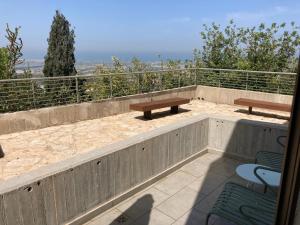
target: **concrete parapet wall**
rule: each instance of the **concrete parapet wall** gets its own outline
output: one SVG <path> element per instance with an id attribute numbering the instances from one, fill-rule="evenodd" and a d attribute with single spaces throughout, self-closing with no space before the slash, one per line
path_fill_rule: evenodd
<path id="1" fill-rule="evenodd" d="M 263 100 L 273 102 L 289 104 L 293 104 L 292 103 L 293 96 L 289 95 L 286 95 L 270 93 L 251 91 L 234 89 L 224 88 L 205 86 L 198 85 L 196 91 L 195 95 L 197 98 L 216 103 L 221 104 L 226 104 L 233 105 L 234 103 L 234 99 L 241 98 L 248 98 L 252 99 Z"/>
<path id="2" fill-rule="evenodd" d="M 104 100 L 97 102 L 92 102 L 45 108 L 27 111 L 1 114 L 0 117 L 0 135 L 5 134 L 43 128 L 53 126 L 72 123 L 85 120 L 95 119 L 118 114 L 129 112 L 129 104 L 147 101 L 156 100 L 173 97 L 197 98 L 216 103 L 233 105 L 233 100 L 240 97 L 264 100 L 274 102 L 291 104 L 293 96 L 268 93 L 223 88 L 204 86 L 188 86 L 190 87 L 177 88 L 175 89 L 150 93 L 127 96 Z"/>
<path id="3" fill-rule="evenodd" d="M 72 123 L 80 121 L 99 118 L 127 112 L 129 112 L 129 105 L 133 103 L 137 103 L 146 101 L 155 100 L 173 97 L 183 97 L 191 99 L 195 97 L 196 86 L 190 86 L 188 87 L 178 88 L 170 90 L 134 95 L 104 100 L 97 102 L 92 102 L 45 108 L 27 111 L 23 111 L 12 113 L 0 114 L 0 135 L 10 133 L 43 128 L 53 126 Z"/>
<path id="4" fill-rule="evenodd" d="M 179 123 L 160 128 L 96 150 L 75 157 L 28 173 L 8 180 L 0 186 L 0 224 L 9 225 L 52 225 L 63 224 L 78 217 L 83 221 L 82 216 L 109 201 L 111 203 L 105 207 L 112 207 L 112 199 L 116 198 L 123 193 L 140 185 L 160 174 L 171 169 L 175 166 L 206 150 L 208 143 L 208 137 L 209 119 L 205 116 L 198 116 Z"/>
<path id="5" fill-rule="evenodd" d="M 243 119 L 235 119 L 223 117 L 209 118 L 209 142 L 208 147 L 209 149 L 218 151 L 233 157 L 237 157 L 240 159 L 253 160 L 255 156 L 258 151 L 264 151 L 283 152 L 284 149 L 276 141 L 277 137 L 282 135 L 287 136 L 287 125 L 282 125 L 263 122 L 247 120 Z"/>

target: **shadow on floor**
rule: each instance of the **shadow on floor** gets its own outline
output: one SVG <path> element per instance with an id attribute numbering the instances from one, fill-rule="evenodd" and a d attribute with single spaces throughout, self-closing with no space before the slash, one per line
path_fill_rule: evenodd
<path id="1" fill-rule="evenodd" d="M 269 118 L 273 118 L 285 120 L 289 121 L 290 117 L 286 116 L 284 116 L 272 113 L 260 112 L 256 111 L 252 111 L 252 113 L 250 114 L 255 115 Z M 247 114 L 249 114 L 249 111 L 245 109 L 237 109 L 239 110 L 235 110 L 235 112 Z"/>
<path id="2" fill-rule="evenodd" d="M 138 220 L 138 224 L 141 225 L 147 225 L 149 224 L 151 211 L 153 207 L 154 200 L 152 196 L 153 195 L 147 194 L 140 198 L 134 203 L 125 211 L 113 221 L 110 225 L 122 224 L 123 225 L 128 224 L 130 221 L 130 219 L 128 215 L 132 215 L 136 213 L 136 211 L 141 210 L 141 209 L 147 212 Z"/>
<path id="3" fill-rule="evenodd" d="M 165 110 L 167 111 L 156 112 L 152 113 L 152 120 L 155 119 L 157 119 L 165 117 L 175 115 L 171 113 L 170 114 L 170 110 Z M 191 110 L 179 108 L 177 114 L 183 113 L 191 111 Z M 141 120 L 146 121 L 148 120 L 144 118 L 143 113 L 144 112 L 140 112 L 141 114 L 142 115 L 138 116 L 134 118 Z"/>

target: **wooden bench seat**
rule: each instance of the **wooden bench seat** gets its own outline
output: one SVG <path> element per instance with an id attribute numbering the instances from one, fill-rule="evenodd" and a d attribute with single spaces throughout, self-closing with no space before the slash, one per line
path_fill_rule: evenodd
<path id="1" fill-rule="evenodd" d="M 176 97 L 174 98 L 170 98 L 162 100 L 157 100 L 149 102 L 146 102 L 134 104 L 130 104 L 130 109 L 133 110 L 140 111 L 144 112 L 144 118 L 147 119 L 152 119 L 152 116 L 151 111 L 157 109 L 168 107 L 171 107 L 171 113 L 178 113 L 178 106 L 180 105 L 189 103 L 190 101 L 189 99 Z"/>
<path id="2" fill-rule="evenodd" d="M 247 106 L 249 107 L 249 114 L 253 113 L 252 112 L 252 108 L 254 107 L 267 109 L 281 111 L 290 112 L 291 110 L 291 105 L 287 104 L 270 102 L 266 101 L 258 100 L 244 98 L 234 99 L 234 104 L 238 105 Z"/>

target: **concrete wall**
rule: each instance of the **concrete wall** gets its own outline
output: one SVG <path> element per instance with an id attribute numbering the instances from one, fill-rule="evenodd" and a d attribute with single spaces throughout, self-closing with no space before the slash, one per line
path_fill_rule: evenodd
<path id="1" fill-rule="evenodd" d="M 258 151 L 266 151 L 283 152 L 284 149 L 276 142 L 277 137 L 283 135 L 287 135 L 287 125 L 282 125 L 263 122 L 240 119 L 235 119 L 223 117 L 209 118 L 209 141 L 208 148 L 212 150 L 218 151 L 229 155 L 233 157 L 237 157 L 243 159 L 253 160 L 255 156 Z"/>
<path id="2" fill-rule="evenodd" d="M 159 176 L 163 176 L 173 169 L 205 151 L 208 141 L 208 135 L 209 121 L 207 117 L 199 116 L 182 122 L 157 129 L 102 148 L 37 170 L 9 180 L 0 186 L 0 225 L 53 225 L 62 224 L 75 218 L 74 224 L 81 224 L 92 215 L 110 207 L 137 191 L 143 185 L 149 185 L 149 180 L 155 181 Z"/>
<path id="3" fill-rule="evenodd" d="M 170 90 L 150 93 L 121 97 L 95 102 L 84 103 L 61 106 L 45 108 L 34 110 L 11 113 L 0 114 L 0 135 L 10 133 L 43 128 L 51 126 L 73 123 L 80 121 L 99 118 L 127 112 L 129 112 L 129 104 L 160 99 L 172 97 L 183 97 L 191 99 L 195 97 L 196 86 L 191 86 L 190 87 L 178 88 Z"/>
<path id="4" fill-rule="evenodd" d="M 234 103 L 234 99 L 241 98 L 246 98 L 276 102 L 281 103 L 292 104 L 292 100 L 293 96 L 289 95 L 285 95 L 268 93 L 251 91 L 242 90 L 234 89 L 223 88 L 204 86 L 199 85 L 196 90 L 196 94 L 195 94 L 197 98 L 216 103 L 221 104 L 226 104 L 233 105 Z"/>
<path id="5" fill-rule="evenodd" d="M 286 103 L 291 104 L 293 96 L 266 93 L 214 87 L 202 86 L 191 86 L 189 87 L 178 88 L 170 90 L 149 93 L 109 99 L 97 102 L 92 102 L 45 108 L 34 110 L 17 112 L 13 113 L 0 114 L 0 135 L 10 133 L 43 128 L 51 126 L 66 124 L 72 123 L 85 120 L 100 118 L 122 113 L 129 112 L 129 104 L 161 99 L 173 97 L 197 98 L 212 102 L 232 105 L 234 100 L 234 99 L 242 97 L 265 100 L 275 102 Z"/>

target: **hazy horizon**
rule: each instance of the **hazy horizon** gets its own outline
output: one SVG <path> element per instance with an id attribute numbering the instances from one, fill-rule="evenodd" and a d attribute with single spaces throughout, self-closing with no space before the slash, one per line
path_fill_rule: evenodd
<path id="1" fill-rule="evenodd" d="M 112 52 L 114 51 L 108 52 L 85 51 L 75 51 L 76 62 L 106 62 L 104 63 L 111 62 L 112 55 L 118 58 L 122 61 L 127 62 L 131 61 L 132 58 L 135 57 L 143 61 L 158 61 L 163 60 L 174 59 L 181 60 L 192 59 L 193 55 L 193 52 L 145 52 Z M 27 61 L 43 61 L 45 56 L 46 52 L 39 52 L 24 52 L 23 58 Z"/>
<path id="2" fill-rule="evenodd" d="M 47 39 L 56 9 L 61 11 L 69 21 L 75 32 L 75 45 L 77 61 L 88 60 L 110 60 L 112 54 L 124 60 L 136 56 L 146 61 L 156 59 L 159 54 L 165 59 L 177 56 L 180 60 L 193 55 L 193 49 L 201 47 L 200 33 L 202 29 L 202 24 L 208 24 L 215 22 L 223 27 L 232 19 L 240 26 L 256 26 L 265 21 L 266 24 L 295 21 L 299 26 L 300 2 L 294 0 L 278 1 L 264 1 L 254 0 L 249 2 L 234 0 L 228 0 L 225 5 L 216 0 L 204 2 L 195 0 L 185 1 L 174 0 L 158 1 L 140 1 L 134 0 L 120 1 L 106 0 L 100 1 L 94 0 L 76 1 L 66 0 L 62 1 L 56 0 L 51 1 L 29 0 L 24 3 L 16 0 L 0 1 L 0 47 L 6 45 L 5 32 L 7 22 L 11 28 L 21 26 L 20 35 L 24 44 L 23 52 L 25 59 L 43 59 L 48 47 Z"/>

